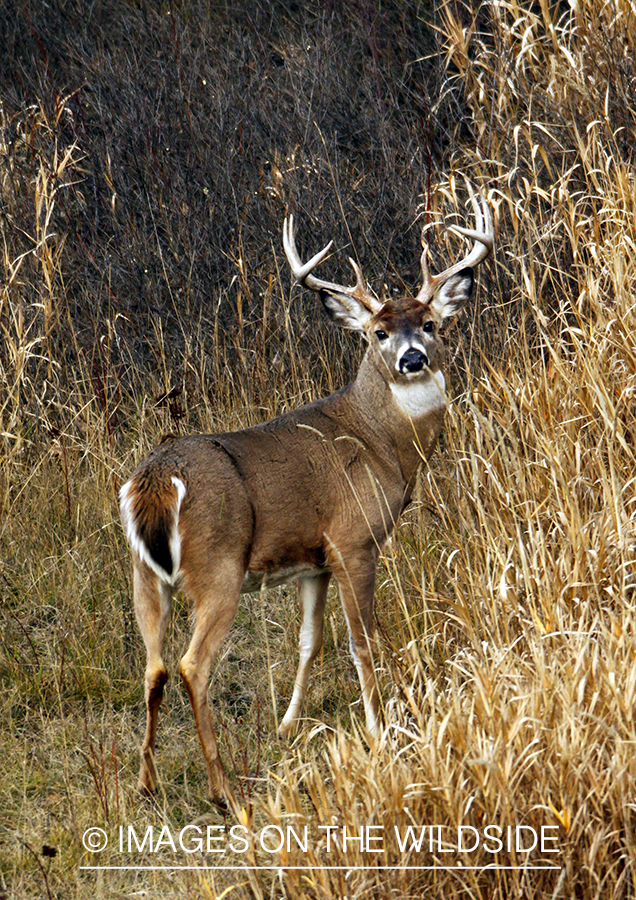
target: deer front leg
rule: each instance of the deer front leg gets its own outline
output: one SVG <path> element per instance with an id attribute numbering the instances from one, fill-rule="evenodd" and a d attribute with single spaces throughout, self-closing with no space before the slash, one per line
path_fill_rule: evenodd
<path id="1" fill-rule="evenodd" d="M 145 793 L 154 793 L 157 783 L 157 774 L 154 755 L 158 713 L 168 675 L 162 656 L 162 652 L 170 616 L 172 590 L 171 586 L 160 581 L 157 575 L 139 558 L 135 556 L 133 577 L 134 605 L 137 620 L 146 648 L 147 657 L 145 679 L 146 725 L 144 740 L 141 749 L 141 764 L 138 783 L 139 789 Z"/>
<path id="2" fill-rule="evenodd" d="M 325 604 L 330 576 L 328 572 L 318 576 L 306 577 L 298 579 L 299 599 L 302 611 L 302 621 L 299 640 L 300 659 L 293 694 L 287 711 L 279 727 L 279 734 L 284 738 L 296 732 L 312 664 L 322 645 Z"/>
<path id="3" fill-rule="evenodd" d="M 226 808 L 228 803 L 235 806 L 235 798 L 221 761 L 207 697 L 209 676 L 212 660 L 229 631 L 236 614 L 243 571 L 238 568 L 223 575 L 221 565 L 216 567 L 214 582 L 205 586 L 205 593 L 200 594 L 190 591 L 196 602 L 195 613 L 196 622 L 190 645 L 180 663 L 179 670 L 191 704 L 199 737 L 206 763 L 211 799 L 222 808 Z"/>
<path id="4" fill-rule="evenodd" d="M 349 629 L 350 649 L 360 681 L 365 712 L 367 732 L 375 739 L 380 733 L 380 701 L 374 667 L 372 648 L 373 642 L 373 607 L 376 555 L 372 549 L 367 554 L 351 555 L 350 562 L 341 557 L 333 569 L 338 580 L 342 603 Z"/>

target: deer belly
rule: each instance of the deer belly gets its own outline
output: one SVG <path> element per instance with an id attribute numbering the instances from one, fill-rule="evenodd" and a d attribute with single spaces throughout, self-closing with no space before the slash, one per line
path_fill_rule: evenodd
<path id="1" fill-rule="evenodd" d="M 308 563 L 299 563 L 270 572 L 248 571 L 245 575 L 241 588 L 241 593 L 248 593 L 260 591 L 263 587 L 267 588 L 276 587 L 302 577 L 322 575 L 327 569 Z"/>

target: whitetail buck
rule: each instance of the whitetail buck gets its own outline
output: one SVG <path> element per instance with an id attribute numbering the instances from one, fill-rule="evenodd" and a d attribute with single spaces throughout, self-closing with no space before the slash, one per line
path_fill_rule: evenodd
<path id="1" fill-rule="evenodd" d="M 157 716 L 167 675 L 162 656 L 173 590 L 181 587 L 194 602 L 195 626 L 189 647 L 179 666 L 190 699 L 206 762 L 211 798 L 221 806 L 233 796 L 219 756 L 207 696 L 210 665 L 233 622 L 241 594 L 297 579 L 302 613 L 299 666 L 291 702 L 279 728 L 284 736 L 296 727 L 312 663 L 322 644 L 324 610 L 329 579 L 336 576 L 349 629 L 351 651 L 360 679 L 368 732 L 375 736 L 379 729 L 379 702 L 372 657 L 374 578 L 379 552 L 410 498 L 421 462 L 431 455 L 441 429 L 445 406 L 441 321 L 457 312 L 471 295 L 474 268 L 493 248 L 493 231 L 487 203 L 480 203 L 470 191 L 477 229 L 451 228 L 475 242 L 467 257 L 436 276 L 430 276 L 425 245 L 421 259 L 423 283 L 418 295 L 380 301 L 370 292 L 356 263 L 350 260 L 356 275 L 356 286 L 349 287 L 321 280 L 312 273 L 328 253 L 331 243 L 303 265 L 296 250 L 292 216 L 283 224 L 284 249 L 296 281 L 318 293 L 329 315 L 342 326 L 363 333 L 369 344 L 355 381 L 332 395 L 260 425 L 233 433 L 166 438 L 141 464 L 121 491 L 121 512 L 134 563 L 134 606 L 147 651 L 145 690 L 148 720 L 141 752 L 140 788 L 152 792 L 157 780 L 154 756 Z"/>

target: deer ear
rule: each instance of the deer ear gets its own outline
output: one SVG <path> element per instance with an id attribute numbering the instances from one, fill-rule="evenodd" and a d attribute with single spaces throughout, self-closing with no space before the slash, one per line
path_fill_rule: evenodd
<path id="1" fill-rule="evenodd" d="M 430 303 L 431 308 L 435 310 L 443 319 L 456 314 L 463 307 L 471 296 L 474 278 L 472 268 L 466 268 L 446 280 L 435 294 Z"/>
<path id="2" fill-rule="evenodd" d="M 372 312 L 359 300 L 350 295 L 328 292 L 323 289 L 320 293 L 320 298 L 327 313 L 334 322 L 347 329 L 356 331 L 364 332 L 367 324 L 372 316 Z"/>

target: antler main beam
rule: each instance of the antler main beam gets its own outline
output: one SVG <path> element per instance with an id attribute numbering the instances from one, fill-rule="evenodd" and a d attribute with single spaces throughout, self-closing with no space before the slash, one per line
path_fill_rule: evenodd
<path id="1" fill-rule="evenodd" d="M 283 223 L 283 246 L 294 277 L 302 285 L 314 291 L 325 291 L 331 294 L 348 296 L 352 297 L 374 312 L 378 311 L 382 305 L 369 290 L 359 267 L 355 261 L 349 257 L 349 261 L 354 271 L 356 278 L 356 284 L 352 286 L 343 285 L 319 279 L 313 274 L 313 270 L 325 259 L 334 241 L 331 241 L 307 262 L 303 264 L 296 248 L 294 233 L 294 218 L 291 214 Z"/>
<path id="2" fill-rule="evenodd" d="M 462 259 L 435 276 L 431 276 L 428 264 L 428 247 L 422 235 L 422 242 L 423 250 L 421 258 L 421 264 L 423 283 L 417 297 L 422 303 L 428 303 L 439 287 L 451 277 L 466 268 L 474 268 L 480 263 L 492 252 L 494 245 L 494 231 L 489 208 L 486 199 L 480 193 L 481 206 L 470 183 L 466 181 L 469 192 L 475 219 L 476 229 L 471 229 L 453 225 L 449 226 L 448 230 L 459 235 L 473 239 L 474 243 L 470 252 Z"/>

